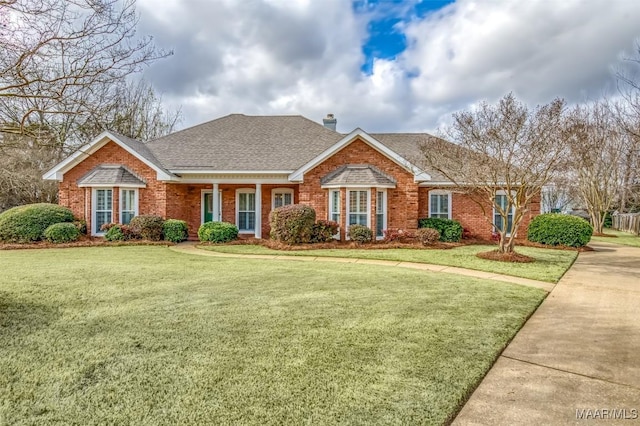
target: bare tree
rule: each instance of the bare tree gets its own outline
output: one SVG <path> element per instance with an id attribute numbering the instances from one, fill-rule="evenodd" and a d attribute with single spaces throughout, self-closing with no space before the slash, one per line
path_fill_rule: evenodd
<path id="1" fill-rule="evenodd" d="M 138 18 L 133 0 L 0 0 L 0 44 L 2 51 L 0 58 L 0 99 L 23 100 L 12 104 L 11 117 L 1 117 L 5 124 L 0 131 L 23 134 L 30 128 L 29 118 L 36 114 L 35 122 L 41 122 L 44 115 L 74 115 L 83 114 L 93 105 L 96 98 L 93 91 L 121 82 L 128 76 L 139 71 L 143 66 L 169 54 L 155 49 L 150 37 L 139 37 L 136 33 Z"/>
<path id="2" fill-rule="evenodd" d="M 596 233 L 603 233 L 604 219 L 606 212 L 610 210 L 620 193 L 624 173 L 623 162 L 630 135 L 618 127 L 610 107 L 602 102 L 597 102 L 590 104 L 577 106 L 569 113 L 565 130 L 571 157 L 578 192 L 590 216 L 591 222 Z"/>
<path id="3" fill-rule="evenodd" d="M 548 104 L 531 109 L 516 99 L 513 94 L 507 94 L 495 106 L 482 101 L 476 109 L 453 114 L 453 123 L 443 130 L 443 137 L 457 144 L 453 146 L 442 140 L 437 140 L 423 147 L 425 161 L 428 166 L 440 172 L 454 184 L 457 191 L 467 194 L 482 210 L 487 221 L 500 236 L 499 251 L 503 253 L 512 253 L 515 245 L 516 230 L 528 211 L 532 201 L 540 196 L 541 188 L 549 182 L 555 171 L 563 166 L 566 150 L 561 131 L 565 104 L 563 100 L 557 99 Z M 493 216 L 494 209 L 500 220 L 495 223 Z"/>

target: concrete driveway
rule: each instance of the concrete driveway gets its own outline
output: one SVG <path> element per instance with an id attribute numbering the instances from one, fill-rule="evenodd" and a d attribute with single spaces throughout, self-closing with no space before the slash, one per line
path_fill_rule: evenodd
<path id="1" fill-rule="evenodd" d="M 574 265 L 556 286 L 540 307 L 505 350 L 454 421 L 453 425 L 554 425 L 577 424 L 640 424 L 640 249 L 604 243 L 592 243 L 595 252 L 581 253 Z"/>

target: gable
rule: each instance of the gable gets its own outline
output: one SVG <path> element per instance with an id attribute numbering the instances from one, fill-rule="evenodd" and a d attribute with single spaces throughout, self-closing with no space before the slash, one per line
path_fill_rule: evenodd
<path id="1" fill-rule="evenodd" d="M 347 164 L 359 164 L 368 162 L 362 158 L 365 152 L 369 155 L 372 155 L 379 160 L 374 165 L 384 170 L 386 164 L 392 163 L 413 175 L 415 181 L 426 181 L 432 179 L 429 175 L 395 152 L 362 130 L 356 129 L 313 159 L 294 172 L 289 176 L 289 180 L 296 182 L 302 182 L 305 174 L 319 165 L 332 158 L 336 158 L 339 160 L 334 160 L 342 165 Z M 355 144 L 355 148 L 348 149 L 347 148 Z"/>

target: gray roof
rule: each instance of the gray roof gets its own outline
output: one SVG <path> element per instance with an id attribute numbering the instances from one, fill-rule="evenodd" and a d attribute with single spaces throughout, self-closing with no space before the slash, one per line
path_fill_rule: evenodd
<path id="1" fill-rule="evenodd" d="M 110 186 L 117 186 L 130 185 L 145 186 L 146 183 L 125 167 L 118 165 L 100 165 L 93 169 L 77 181 L 78 185 L 89 186 L 97 186 L 101 185 Z"/>
<path id="2" fill-rule="evenodd" d="M 118 138 L 122 142 L 131 148 L 148 161 L 155 165 L 158 168 L 169 174 L 170 174 L 160 161 L 156 157 L 150 148 L 148 144 L 139 141 L 128 137 L 113 131 L 108 131 L 112 134 Z"/>
<path id="3" fill-rule="evenodd" d="M 150 141 L 146 145 L 166 168 L 174 170 L 267 171 L 285 170 L 292 171 L 300 167 L 340 140 L 344 136 L 302 116 L 248 116 L 241 114 L 233 114 Z"/>
<path id="4" fill-rule="evenodd" d="M 368 186 L 391 187 L 395 187 L 397 183 L 395 179 L 387 175 L 372 165 L 361 164 L 359 165 L 345 165 L 329 173 L 321 179 L 321 185 L 325 186 L 342 185 L 359 185 Z"/>

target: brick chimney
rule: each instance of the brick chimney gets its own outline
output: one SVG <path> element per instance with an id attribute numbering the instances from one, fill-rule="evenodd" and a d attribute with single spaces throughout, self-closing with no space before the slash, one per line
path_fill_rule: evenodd
<path id="1" fill-rule="evenodd" d="M 323 120 L 323 126 L 331 130 L 336 131 L 336 128 L 337 120 L 334 116 L 334 114 L 329 113 Z"/>

